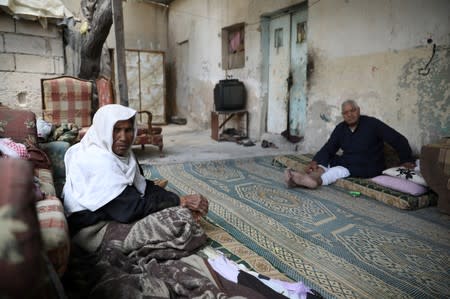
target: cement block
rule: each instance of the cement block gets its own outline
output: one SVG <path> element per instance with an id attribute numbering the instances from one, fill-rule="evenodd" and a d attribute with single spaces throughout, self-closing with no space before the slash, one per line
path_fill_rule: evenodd
<path id="1" fill-rule="evenodd" d="M 54 73 L 54 65 L 53 58 L 41 56 L 33 55 L 26 55 L 16 54 L 16 71 L 20 72 L 43 73 Z"/>
<path id="2" fill-rule="evenodd" d="M 41 37 L 35 37 L 15 34 L 7 33 L 9 34 L 4 34 L 4 38 L 5 52 L 12 53 L 32 54 L 39 55 L 44 55 L 47 53 L 46 48 L 46 40 Z"/>
<path id="3" fill-rule="evenodd" d="M 12 54 L 0 54 L 0 71 L 13 71 L 15 70 L 14 55 Z"/>
<path id="4" fill-rule="evenodd" d="M 0 32 L 13 32 L 15 31 L 15 27 L 14 20 L 11 16 L 5 13 L 0 12 Z"/>
<path id="5" fill-rule="evenodd" d="M 12 72 L 0 72 L 0 102 L 11 107 L 15 107 L 24 109 L 28 109 L 34 112 L 37 116 L 41 116 L 42 112 L 40 79 L 47 75 L 30 73 Z M 19 102 L 18 95 L 22 92 L 26 93 L 25 101 Z"/>
<path id="6" fill-rule="evenodd" d="M 60 39 L 50 39 L 49 42 L 50 48 L 50 52 L 52 56 L 58 56 L 63 57 L 64 55 L 64 49 L 62 37 L 58 38 Z"/>
<path id="7" fill-rule="evenodd" d="M 61 33 L 59 29 L 53 24 L 48 24 L 47 29 L 44 29 L 41 24 L 37 21 L 20 20 L 16 22 L 16 33 L 26 34 L 35 36 L 52 37 L 60 37 Z"/>
<path id="8" fill-rule="evenodd" d="M 65 73 L 64 58 L 62 57 L 55 57 L 54 60 L 54 70 L 55 74 L 59 75 L 63 75 Z"/>

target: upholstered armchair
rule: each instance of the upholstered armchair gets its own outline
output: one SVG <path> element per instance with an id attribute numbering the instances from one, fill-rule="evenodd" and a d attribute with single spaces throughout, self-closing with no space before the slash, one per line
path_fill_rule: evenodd
<path id="1" fill-rule="evenodd" d="M 88 80 L 81 79 L 69 76 L 62 76 L 58 77 L 41 79 L 42 104 L 43 114 L 43 119 L 55 125 L 67 124 L 72 123 L 80 128 L 78 136 L 80 140 L 91 124 L 94 109 L 92 101 L 93 97 L 93 82 Z"/>

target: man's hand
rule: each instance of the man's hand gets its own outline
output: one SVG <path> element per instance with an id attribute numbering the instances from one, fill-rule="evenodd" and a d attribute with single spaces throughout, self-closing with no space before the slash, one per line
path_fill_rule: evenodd
<path id="1" fill-rule="evenodd" d="M 416 165 L 414 162 L 406 162 L 402 164 L 401 165 L 401 166 L 406 168 L 409 169 L 414 169 Z"/>
<path id="2" fill-rule="evenodd" d="M 181 196 L 180 199 L 180 205 L 189 209 L 192 213 L 195 219 L 196 220 L 197 220 L 202 216 L 206 215 L 208 211 L 209 205 L 208 200 L 203 196 L 199 194 L 192 194 L 194 195 L 189 195 Z"/>
<path id="3" fill-rule="evenodd" d="M 305 167 L 304 171 L 308 174 L 317 170 L 319 166 L 318 165 L 316 161 L 312 161 Z"/>

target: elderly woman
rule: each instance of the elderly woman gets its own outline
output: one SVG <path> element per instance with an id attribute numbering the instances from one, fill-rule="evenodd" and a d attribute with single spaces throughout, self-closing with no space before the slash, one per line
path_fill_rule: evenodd
<path id="1" fill-rule="evenodd" d="M 92 125 L 79 143 L 69 148 L 65 156 L 66 180 L 63 191 L 64 204 L 68 217 L 69 226 L 72 236 L 81 229 L 101 221 L 111 220 L 123 223 L 131 223 L 153 213 L 169 207 L 180 205 L 190 209 L 196 217 L 205 215 L 208 210 L 208 202 L 202 195 L 189 195 L 181 197 L 156 185 L 143 177 L 136 159 L 131 149 L 137 130 L 135 122 L 136 111 L 130 108 L 114 104 L 101 107 L 94 116 Z"/>

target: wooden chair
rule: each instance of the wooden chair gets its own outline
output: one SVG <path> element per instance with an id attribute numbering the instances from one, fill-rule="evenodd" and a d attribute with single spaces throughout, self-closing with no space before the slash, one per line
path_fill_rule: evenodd
<path id="1" fill-rule="evenodd" d="M 163 137 L 161 133 L 163 128 L 159 127 L 154 127 L 152 124 L 152 113 L 148 111 L 138 111 L 138 114 L 143 115 L 142 119 L 146 120 L 145 122 L 141 123 L 138 122 L 138 126 L 137 135 L 134 144 L 137 145 L 141 145 L 142 149 L 144 149 L 146 144 L 154 145 L 158 147 L 160 152 L 162 152 L 163 146 Z M 98 96 L 99 106 L 115 103 L 114 90 L 113 85 L 111 80 L 101 75 L 96 81 L 96 85 Z"/>
<path id="2" fill-rule="evenodd" d="M 76 125 L 80 128 L 78 136 L 80 140 L 91 124 L 93 113 L 92 101 L 93 97 L 93 82 L 91 81 L 69 76 L 60 76 L 58 77 L 41 79 L 42 106 L 43 112 L 43 119 L 56 125 L 60 125 L 66 123 L 72 123 Z"/>

